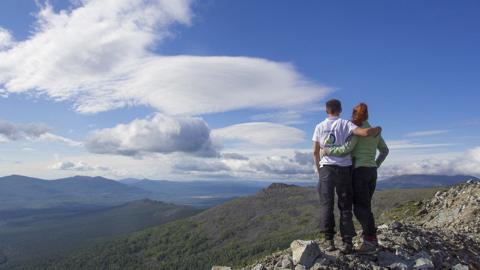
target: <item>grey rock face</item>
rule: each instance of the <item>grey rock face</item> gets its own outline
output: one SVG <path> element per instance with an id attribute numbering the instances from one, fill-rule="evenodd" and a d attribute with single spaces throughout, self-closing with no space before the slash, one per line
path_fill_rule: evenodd
<path id="1" fill-rule="evenodd" d="M 290 247 L 292 251 L 293 264 L 297 265 L 299 264 L 307 267 L 312 266 L 316 259 L 321 253 L 318 245 L 315 241 L 310 241 L 296 240 L 291 243 Z"/>

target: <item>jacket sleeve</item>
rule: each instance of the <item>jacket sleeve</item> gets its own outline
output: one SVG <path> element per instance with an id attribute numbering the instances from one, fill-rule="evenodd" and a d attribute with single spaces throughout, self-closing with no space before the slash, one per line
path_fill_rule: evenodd
<path id="1" fill-rule="evenodd" d="M 340 146 L 338 146 L 330 147 L 325 153 L 331 156 L 342 156 L 347 155 L 351 152 L 352 152 L 356 145 L 358 141 L 358 137 L 356 136 L 352 136 L 350 140 L 349 140 L 344 144 Z"/>
<path id="2" fill-rule="evenodd" d="M 376 161 L 377 167 L 380 167 L 384 160 L 385 160 L 389 153 L 389 149 L 384 140 L 381 136 L 380 139 L 380 140 L 377 146 L 377 150 L 378 149 L 380 153 L 377 158 Z"/>

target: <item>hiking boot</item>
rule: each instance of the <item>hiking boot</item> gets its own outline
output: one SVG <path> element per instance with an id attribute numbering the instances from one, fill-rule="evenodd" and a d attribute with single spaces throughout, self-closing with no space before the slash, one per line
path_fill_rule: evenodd
<path id="1" fill-rule="evenodd" d="M 325 240 L 324 243 L 326 244 L 326 248 L 325 251 L 330 252 L 335 251 L 336 249 L 335 244 L 333 239 L 329 240 Z"/>
<path id="2" fill-rule="evenodd" d="M 346 242 L 348 243 L 343 243 L 343 244 L 340 250 L 341 254 L 344 254 L 345 255 L 353 253 L 353 245 L 354 244 Z"/>
<path id="3" fill-rule="evenodd" d="M 377 252 L 377 247 L 375 243 L 374 242 L 366 241 L 364 240 L 360 246 L 356 249 L 356 252 L 359 254 L 364 254 L 369 255 L 373 254 Z"/>

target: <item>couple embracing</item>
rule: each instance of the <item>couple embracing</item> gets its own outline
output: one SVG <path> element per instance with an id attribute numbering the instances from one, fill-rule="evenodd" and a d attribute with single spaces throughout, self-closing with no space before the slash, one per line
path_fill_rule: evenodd
<path id="1" fill-rule="evenodd" d="M 341 250 L 345 255 L 353 252 L 352 240 L 356 233 L 353 223 L 352 210 L 362 227 L 363 233 L 363 243 L 356 249 L 358 253 L 370 254 L 375 252 L 378 244 L 376 234 L 376 228 L 374 219 L 371 209 L 371 201 L 376 186 L 377 176 L 377 169 L 385 159 L 388 154 L 388 148 L 380 134 L 382 128 L 378 127 L 372 128 L 368 122 L 368 109 L 366 104 L 362 103 L 354 107 L 351 120 L 340 119 L 340 115 L 342 111 L 341 102 L 335 98 L 326 103 L 327 118 L 316 126 L 313 137 L 314 146 L 314 159 L 319 177 L 318 188 L 320 203 L 320 230 L 324 235 L 328 252 L 336 249 L 334 241 L 335 230 L 334 207 L 335 191 L 337 195 L 340 215 L 340 232 L 343 244 Z M 377 149 L 380 153 L 377 158 Z"/>

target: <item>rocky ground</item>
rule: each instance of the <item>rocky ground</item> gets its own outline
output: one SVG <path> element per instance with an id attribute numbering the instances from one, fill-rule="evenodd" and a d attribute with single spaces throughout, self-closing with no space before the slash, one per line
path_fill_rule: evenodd
<path id="1" fill-rule="evenodd" d="M 296 270 L 307 269 L 311 270 L 326 269 L 449 269 L 462 270 L 467 269 L 480 270 L 480 182 L 471 182 L 455 186 L 444 192 L 438 192 L 432 200 L 418 203 L 419 211 L 414 215 L 406 218 L 404 223 L 397 221 L 379 226 L 379 245 L 378 252 L 373 255 L 342 255 L 339 251 L 329 252 L 325 251 L 325 247 L 320 240 L 309 241 L 297 240 L 292 243 L 289 249 L 272 254 L 241 270 L 281 270 L 292 269 Z M 212 270 L 223 270 L 230 269 L 229 267 L 213 267 Z M 335 241 L 340 244 L 340 238 Z"/>
<path id="2" fill-rule="evenodd" d="M 453 232 L 466 234 L 476 238 L 479 243 L 480 241 L 480 182 L 476 181 L 456 186 L 444 192 L 440 191 L 436 193 L 433 199 L 423 204 L 422 209 L 418 212 L 417 223 L 427 228 L 446 230 Z"/>

